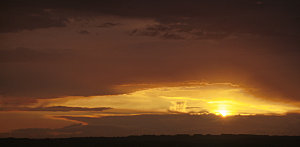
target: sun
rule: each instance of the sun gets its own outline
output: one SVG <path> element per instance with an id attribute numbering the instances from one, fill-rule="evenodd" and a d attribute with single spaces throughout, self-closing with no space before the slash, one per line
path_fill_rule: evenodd
<path id="1" fill-rule="evenodd" d="M 221 114 L 224 118 L 225 117 L 228 115 L 228 111 L 226 110 L 220 110 L 218 111 L 220 115 Z"/>

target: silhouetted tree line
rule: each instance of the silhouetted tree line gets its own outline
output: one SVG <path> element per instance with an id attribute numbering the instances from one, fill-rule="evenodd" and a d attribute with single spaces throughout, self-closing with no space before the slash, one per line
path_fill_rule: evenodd
<path id="1" fill-rule="evenodd" d="M 205 146 L 213 147 L 217 146 L 234 147 L 238 146 L 249 147 L 255 147 L 259 146 L 264 147 L 272 147 L 276 146 L 280 147 L 287 146 L 291 146 L 300 147 L 300 136 L 279 136 L 257 135 L 238 134 L 238 135 L 227 134 L 217 135 L 205 135 L 197 134 L 193 135 L 181 134 L 176 135 L 145 135 L 139 136 L 117 137 L 91 137 L 69 138 L 30 139 L 26 138 L 0 138 L 0 146 L 3 147 L 47 147 L 53 146 L 58 147 L 62 146 L 65 147 L 75 147 L 73 146 L 91 147 L 131 147 L 177 147 L 181 146 L 186 147 Z"/>

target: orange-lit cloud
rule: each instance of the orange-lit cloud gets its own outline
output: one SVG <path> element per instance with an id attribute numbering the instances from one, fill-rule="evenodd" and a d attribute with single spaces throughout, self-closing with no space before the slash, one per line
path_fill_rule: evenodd
<path id="1" fill-rule="evenodd" d="M 0 111 L 55 111 L 53 112 L 58 111 L 101 111 L 109 109 L 111 109 L 112 108 L 104 107 L 91 108 L 81 107 L 74 107 L 58 106 L 55 106 L 51 107 L 4 107 L 0 108 Z"/>
<path id="2" fill-rule="evenodd" d="M 95 96 L 83 98 L 79 97 L 71 97 L 48 100 L 40 100 L 38 105 L 44 105 L 44 103 L 50 106 L 62 105 L 69 107 L 87 107 L 92 108 L 101 106 L 102 107 L 110 107 L 116 109 L 123 109 L 139 111 L 162 112 L 162 113 L 171 112 L 176 112 L 197 114 L 208 113 L 213 113 L 219 115 L 243 115 L 247 114 L 251 115 L 260 114 L 283 114 L 300 110 L 299 106 L 288 103 L 261 99 L 252 95 L 244 89 L 236 85 L 224 83 L 216 84 L 199 84 L 198 85 L 194 84 L 187 86 L 177 86 L 169 87 L 151 88 L 143 90 L 139 90 L 128 94 L 105 96 Z"/>

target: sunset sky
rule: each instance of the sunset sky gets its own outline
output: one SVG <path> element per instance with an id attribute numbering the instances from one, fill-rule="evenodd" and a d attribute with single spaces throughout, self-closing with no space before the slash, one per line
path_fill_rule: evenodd
<path id="1" fill-rule="evenodd" d="M 166 0 L 159 1 L 151 0 L 5 0 L 0 2 L 0 137 L 27 137 L 31 138 L 50 137 L 122 136 L 152 134 L 252 134 L 275 135 L 300 135 L 300 1 L 296 0 Z"/>

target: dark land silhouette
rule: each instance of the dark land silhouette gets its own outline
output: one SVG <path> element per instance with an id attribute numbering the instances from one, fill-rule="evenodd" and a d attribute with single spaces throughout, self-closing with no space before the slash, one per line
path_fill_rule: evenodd
<path id="1" fill-rule="evenodd" d="M 38 147 L 62 146 L 66 147 L 79 146 L 116 147 L 114 146 L 123 147 L 162 147 L 166 146 L 168 147 L 185 146 L 183 147 L 192 146 L 204 146 L 213 147 L 217 146 L 234 147 L 238 146 L 249 147 L 271 147 L 276 146 L 280 147 L 287 146 L 291 146 L 300 147 L 300 136 L 279 136 L 257 135 L 250 135 L 244 134 L 234 135 L 230 134 L 214 135 L 204 135 L 198 134 L 192 135 L 181 134 L 177 135 L 147 135 L 139 136 L 117 137 L 91 137 L 69 138 L 30 139 L 26 138 L 0 138 L 0 147 L 8 147 L 12 146 L 17 147 Z"/>

